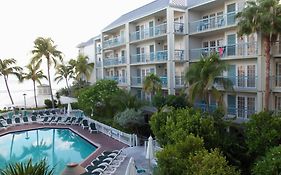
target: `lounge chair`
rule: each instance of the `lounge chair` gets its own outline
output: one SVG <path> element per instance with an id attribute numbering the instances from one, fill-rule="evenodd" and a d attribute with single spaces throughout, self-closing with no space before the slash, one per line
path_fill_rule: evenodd
<path id="1" fill-rule="evenodd" d="M 86 120 L 83 120 L 81 125 L 83 129 L 88 128 L 89 128 L 88 120 L 84 119 Z"/>
<path id="2" fill-rule="evenodd" d="M 22 124 L 21 123 L 20 119 L 21 118 L 17 117 L 13 120 L 15 120 L 15 124 L 18 125 Z"/>
<path id="3" fill-rule="evenodd" d="M 62 119 L 62 117 L 60 116 L 58 117 L 57 118 L 57 119 L 53 121 L 52 120 L 52 124 L 58 124 Z"/>
<path id="4" fill-rule="evenodd" d="M 38 112 L 32 112 L 32 115 L 37 116 L 38 114 Z"/>
<path id="5" fill-rule="evenodd" d="M 48 121 L 49 117 L 44 117 L 42 121 L 40 122 L 44 123 Z"/>
<path id="6" fill-rule="evenodd" d="M 89 128 L 89 129 L 91 133 L 96 132 L 98 132 L 98 130 L 97 130 L 94 122 L 92 123 L 90 123 Z"/>
<path id="7" fill-rule="evenodd" d="M 65 124 L 68 122 L 70 122 L 68 121 L 72 118 L 70 117 L 68 117 L 63 121 L 60 123 Z"/>
<path id="8" fill-rule="evenodd" d="M 12 119 L 11 118 L 7 118 L 9 119 L 6 119 L 7 124 L 9 125 L 13 125 Z"/>
<path id="9" fill-rule="evenodd" d="M 66 124 L 69 125 L 73 124 L 72 123 L 76 121 L 76 117 L 72 117 Z"/>
<path id="10" fill-rule="evenodd" d="M 25 124 L 29 123 L 28 117 L 24 116 L 26 117 L 23 117 L 23 121 Z"/>
<path id="11" fill-rule="evenodd" d="M 55 112 L 57 111 L 53 110 L 50 112 L 54 115 L 57 113 Z"/>
<path id="12" fill-rule="evenodd" d="M 43 111 L 39 111 L 38 114 L 42 117 L 44 117 L 44 115 Z"/>
<path id="13" fill-rule="evenodd" d="M 72 124 L 76 125 L 80 125 L 83 119 L 83 117 L 79 117 L 75 123 Z"/>
<path id="14" fill-rule="evenodd" d="M 34 115 L 31 116 L 31 120 L 33 123 L 37 122 L 37 117 Z"/>
<path id="15" fill-rule="evenodd" d="M 6 126 L 0 122 L 0 130 L 5 129 L 7 129 L 7 126 Z"/>
<path id="16" fill-rule="evenodd" d="M 45 111 L 46 116 L 47 115 L 50 115 L 50 112 L 49 111 Z"/>
<path id="17" fill-rule="evenodd" d="M 45 122 L 45 123 L 49 124 L 53 121 L 55 120 L 55 116 L 52 116 L 50 119 Z"/>

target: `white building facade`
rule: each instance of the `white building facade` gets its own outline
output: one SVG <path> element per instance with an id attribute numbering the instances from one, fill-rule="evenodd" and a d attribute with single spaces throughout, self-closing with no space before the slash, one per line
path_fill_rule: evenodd
<path id="1" fill-rule="evenodd" d="M 88 55 L 95 65 L 91 81 L 93 83 L 100 79 L 111 79 L 117 81 L 120 88 L 129 90 L 136 94 L 141 98 L 150 100 L 151 95 L 145 93 L 142 89 L 142 84 L 143 80 L 148 74 L 153 73 L 159 76 L 162 82 L 162 90 L 164 94 L 179 94 L 185 86 L 184 77 L 185 72 L 188 66 L 198 61 L 201 56 L 208 55 L 213 52 L 217 52 L 222 60 L 231 66 L 228 71 L 222 75 L 233 81 L 235 92 L 225 92 L 224 98 L 227 114 L 231 116 L 235 116 L 242 119 L 247 119 L 249 115 L 261 111 L 264 107 L 265 77 L 265 64 L 263 47 L 261 38 L 259 34 L 252 34 L 248 36 L 238 37 L 237 32 L 237 22 L 235 15 L 242 10 L 245 4 L 245 0 L 201 0 L 197 1 L 193 0 L 157 0 L 123 15 L 105 28 L 99 36 L 92 38 L 89 42 L 81 43 L 78 47 L 80 53 Z M 281 48 L 278 42 L 274 47 L 272 52 L 271 67 L 271 91 L 270 104 L 271 110 L 281 110 L 281 62 L 279 58 L 281 57 Z M 200 101 L 196 101 L 195 105 L 204 109 L 204 104 Z M 210 96 L 210 103 L 212 107 L 216 107 L 216 102 Z"/>

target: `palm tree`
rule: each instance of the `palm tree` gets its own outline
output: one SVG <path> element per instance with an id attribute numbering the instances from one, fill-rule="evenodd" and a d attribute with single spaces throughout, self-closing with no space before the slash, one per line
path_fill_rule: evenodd
<path id="1" fill-rule="evenodd" d="M 25 163 L 21 163 L 9 164 L 4 170 L 0 170 L 0 174 L 3 175 L 29 175 L 33 174 L 48 175 L 53 175 L 54 173 L 54 168 L 50 169 L 49 166 L 45 160 L 45 159 L 40 161 L 37 163 L 32 163 L 32 161 L 30 158 L 29 161 Z"/>
<path id="2" fill-rule="evenodd" d="M 190 87 L 188 88 L 189 92 L 189 96 L 191 103 L 194 103 L 194 100 L 197 98 L 203 99 L 206 105 L 207 111 L 209 107 L 209 95 L 211 95 L 221 104 L 223 100 L 222 99 L 222 92 L 217 89 L 215 85 L 215 84 L 219 84 L 223 86 L 225 90 L 233 90 L 231 80 L 227 78 L 221 76 L 223 72 L 227 70 L 229 68 L 228 67 L 225 63 L 220 60 L 218 55 L 216 54 L 211 54 L 210 56 L 205 58 L 201 58 L 199 62 L 190 65 L 186 72 L 185 78 L 187 83 L 189 83 Z"/>
<path id="3" fill-rule="evenodd" d="M 161 90 L 162 86 L 162 82 L 160 78 L 156 75 L 152 73 L 153 74 L 150 74 L 144 78 L 143 84 L 143 88 L 145 92 L 152 93 L 150 94 L 155 95 L 156 92 Z"/>
<path id="4" fill-rule="evenodd" d="M 66 85 L 68 90 L 68 94 L 70 95 L 69 80 L 69 79 L 74 78 L 73 74 L 73 70 L 72 66 L 63 64 L 61 64 L 56 67 L 56 71 L 55 76 L 56 74 L 55 81 L 58 83 L 62 81 L 63 80 L 65 80 Z"/>
<path id="5" fill-rule="evenodd" d="M 16 60 L 11 58 L 12 59 L 0 59 L 0 76 L 3 76 L 7 90 L 8 93 L 12 104 L 13 106 L 14 102 L 11 95 L 8 84 L 8 79 L 9 75 L 15 75 L 20 81 L 21 77 L 20 71 L 22 71 L 22 68 L 18 66 L 14 66 L 15 63 L 16 65 Z"/>
<path id="6" fill-rule="evenodd" d="M 88 82 L 90 78 L 94 67 L 94 63 L 89 63 L 89 58 L 86 56 L 79 54 L 77 58 L 77 60 L 71 59 L 69 62 L 69 63 L 74 70 L 76 80 L 79 81 L 86 80 L 86 82 Z"/>
<path id="7" fill-rule="evenodd" d="M 245 34 L 248 35 L 256 32 L 260 33 L 263 41 L 265 55 L 266 73 L 265 71 L 266 76 L 265 95 L 265 110 L 268 110 L 269 106 L 270 84 L 270 60 L 271 54 L 270 56 L 272 44 L 277 41 L 277 37 L 281 32 L 281 5 L 279 4 L 279 0 L 257 0 L 255 1 L 247 1 L 247 6 L 236 16 L 239 20 L 238 27 L 238 35 L 241 36 Z"/>
<path id="8" fill-rule="evenodd" d="M 136 109 L 136 110 L 140 108 L 144 105 L 136 96 L 131 94 L 131 93 L 126 90 L 120 90 L 120 92 L 114 95 L 111 100 L 110 103 L 114 108 L 118 109 L 118 111 L 123 111 L 128 108 L 131 109 Z"/>
<path id="9" fill-rule="evenodd" d="M 50 89 L 52 104 L 53 109 L 55 107 L 53 94 L 52 91 L 51 81 L 50 74 L 50 67 L 53 62 L 55 65 L 56 66 L 57 59 L 55 58 L 60 58 L 58 59 L 62 60 L 62 52 L 58 51 L 56 46 L 51 38 L 47 38 L 39 37 L 34 41 L 34 50 L 32 50 L 32 52 L 34 55 L 33 60 L 32 58 L 32 63 L 37 62 L 44 59 L 44 57 L 47 61 L 47 66 L 48 78 Z"/>
<path id="10" fill-rule="evenodd" d="M 46 79 L 48 78 L 44 75 L 42 70 L 40 70 L 40 67 L 42 60 L 38 61 L 37 63 L 33 64 L 31 63 L 26 66 L 28 72 L 27 73 L 23 73 L 23 79 L 30 80 L 34 81 L 33 82 L 33 85 L 34 97 L 36 108 L 38 107 L 36 93 L 36 82 L 40 84 L 41 86 L 41 82 L 40 80 L 44 78 Z"/>

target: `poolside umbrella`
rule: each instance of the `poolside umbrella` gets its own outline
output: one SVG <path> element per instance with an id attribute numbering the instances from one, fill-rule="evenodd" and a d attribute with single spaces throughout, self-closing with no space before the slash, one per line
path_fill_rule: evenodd
<path id="1" fill-rule="evenodd" d="M 149 165 L 149 170 L 150 168 L 151 161 L 154 157 L 153 144 L 153 140 L 151 136 L 150 136 L 148 140 L 148 144 L 146 154 L 146 159 L 148 159 Z"/>
<path id="2" fill-rule="evenodd" d="M 62 175 L 80 175 L 86 172 L 84 168 L 78 164 L 76 163 L 69 163 L 61 174 Z"/>
<path id="3" fill-rule="evenodd" d="M 71 104 L 69 103 L 68 104 L 67 113 L 69 116 L 72 110 Z"/>
<path id="4" fill-rule="evenodd" d="M 137 173 L 135 165 L 134 159 L 132 156 L 129 161 L 129 163 L 126 169 L 125 175 L 136 175 Z"/>

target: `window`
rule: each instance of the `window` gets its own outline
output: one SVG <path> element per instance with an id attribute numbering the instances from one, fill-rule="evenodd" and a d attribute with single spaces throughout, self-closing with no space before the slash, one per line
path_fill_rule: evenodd
<path id="1" fill-rule="evenodd" d="M 279 112 L 281 109 L 281 96 L 275 96 L 275 110 Z"/>
<path id="2" fill-rule="evenodd" d="M 277 63 L 276 66 L 276 85 L 277 87 L 281 87 L 281 63 Z"/>
<path id="3" fill-rule="evenodd" d="M 251 115 L 255 113 L 255 108 L 256 102 L 255 97 L 238 96 L 237 99 L 237 117 L 243 118 L 247 118 Z"/>
<path id="4" fill-rule="evenodd" d="M 247 87 L 256 87 L 256 78 L 255 65 L 248 65 L 247 68 Z"/>

